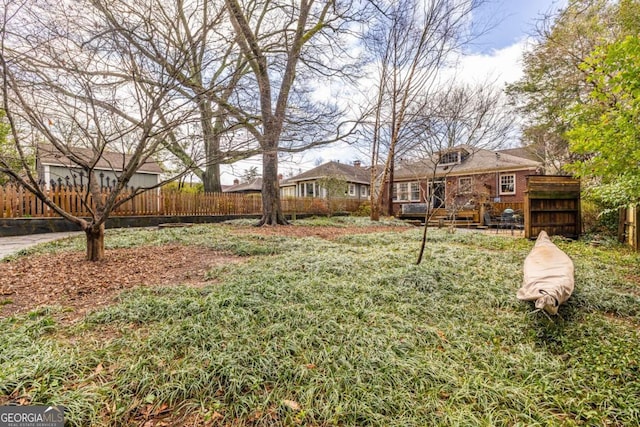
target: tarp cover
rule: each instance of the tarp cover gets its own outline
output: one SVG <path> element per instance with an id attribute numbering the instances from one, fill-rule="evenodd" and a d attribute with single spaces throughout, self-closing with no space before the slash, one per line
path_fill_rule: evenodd
<path id="1" fill-rule="evenodd" d="M 568 300 L 574 290 L 574 266 L 572 260 L 550 240 L 546 232 L 541 231 L 533 248 L 524 261 L 524 274 L 522 287 L 517 291 L 517 298 L 526 301 L 535 301 L 536 308 L 543 309 L 550 314 L 557 314 L 558 306 Z"/>

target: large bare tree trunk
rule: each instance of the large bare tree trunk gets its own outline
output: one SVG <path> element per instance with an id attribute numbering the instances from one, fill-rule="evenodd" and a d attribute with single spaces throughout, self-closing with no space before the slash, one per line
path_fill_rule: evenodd
<path id="1" fill-rule="evenodd" d="M 259 226 L 266 225 L 285 225 L 289 224 L 282 212 L 278 178 L 278 162 L 276 149 L 263 152 L 263 181 L 262 192 L 263 214 L 261 219 L 257 225 Z"/>
<path id="2" fill-rule="evenodd" d="M 208 164 L 202 176 L 204 191 L 208 193 L 215 192 L 221 192 L 220 172 L 220 168 L 219 164 Z"/>
<path id="3" fill-rule="evenodd" d="M 223 125 L 219 116 L 215 118 L 209 101 L 203 99 L 199 103 L 199 107 L 201 119 L 201 125 L 203 132 L 206 156 L 205 155 L 206 163 L 204 172 L 202 175 L 202 179 L 204 187 L 204 191 L 208 193 L 213 192 L 221 192 L 220 171 L 220 166 L 219 164 L 221 156 L 220 147 L 220 135 Z"/>
<path id="4" fill-rule="evenodd" d="M 283 225 L 288 223 L 282 212 L 279 192 L 278 171 L 278 151 L 284 123 L 286 119 L 290 93 L 293 89 L 296 76 L 296 68 L 300 60 L 303 46 L 316 34 L 324 29 L 327 24 L 327 16 L 337 7 L 334 0 L 319 3 L 313 22 L 309 22 L 310 14 L 314 8 L 314 2 L 307 0 L 293 1 L 295 12 L 285 24 L 284 40 L 278 42 L 283 53 L 282 64 L 277 71 L 270 66 L 268 50 L 273 50 L 273 45 L 264 50 L 263 44 L 269 39 L 263 39 L 258 27 L 252 28 L 242 4 L 237 0 L 225 0 L 230 19 L 236 33 L 239 46 L 249 65 L 258 85 L 262 127 L 262 135 L 254 128 L 263 151 L 263 184 L 262 188 L 263 214 L 261 221 L 256 225 Z M 265 16 L 269 9 L 285 11 L 278 4 L 267 1 L 265 5 Z M 270 79 L 279 72 L 282 77 L 275 79 L 280 84 L 274 84 Z M 277 96 L 273 96 L 277 90 Z"/>
<path id="5" fill-rule="evenodd" d="M 104 223 L 97 226 L 93 226 L 86 229 L 85 230 L 86 237 L 87 241 L 86 248 L 87 246 L 86 259 L 89 261 L 101 261 L 104 257 L 104 232 L 105 228 Z"/>

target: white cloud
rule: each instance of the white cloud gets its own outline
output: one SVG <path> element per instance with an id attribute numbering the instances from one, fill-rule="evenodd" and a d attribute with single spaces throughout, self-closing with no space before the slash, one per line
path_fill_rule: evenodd
<path id="1" fill-rule="evenodd" d="M 511 45 L 501 49 L 496 49 L 487 54 L 480 53 L 463 55 L 459 59 L 455 69 L 455 73 L 460 80 L 469 83 L 483 83 L 488 81 L 493 82 L 500 87 L 504 87 L 504 84 L 513 82 L 521 78 L 523 74 L 522 65 L 522 55 L 530 44 L 530 42 L 526 37 Z M 452 70 L 451 74 L 455 74 Z"/>
<path id="2" fill-rule="evenodd" d="M 456 81 L 472 84 L 481 84 L 490 83 L 496 85 L 499 89 L 503 89 L 505 84 L 514 82 L 522 77 L 522 56 L 526 49 L 531 46 L 531 40 L 524 38 L 513 44 L 501 49 L 495 49 L 488 53 L 476 53 L 463 55 L 459 57 L 454 68 L 444 72 L 443 80 L 456 76 Z M 351 164 L 353 160 L 361 160 L 365 164 L 369 163 L 367 154 L 344 143 L 337 143 L 332 145 L 280 159 L 279 172 L 286 176 L 308 170 L 316 166 L 317 161 L 325 162 L 335 160 L 345 163 Z M 228 166 L 222 168 L 224 172 L 222 178 L 223 183 L 227 184 L 232 182 L 234 177 L 239 177 L 245 169 L 255 166 L 261 171 L 261 161 L 259 157 L 250 160 L 239 162 L 232 168 Z M 319 99 L 336 96 L 335 88 L 325 87 L 314 95 Z"/>

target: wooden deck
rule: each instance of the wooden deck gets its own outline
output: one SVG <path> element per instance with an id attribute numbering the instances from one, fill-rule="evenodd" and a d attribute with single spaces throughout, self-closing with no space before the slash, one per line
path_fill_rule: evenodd
<path id="1" fill-rule="evenodd" d="M 454 211 L 448 210 L 444 208 L 439 208 L 434 211 L 429 221 L 429 226 L 434 227 L 447 227 L 454 226 L 459 228 L 490 229 L 491 227 L 485 224 L 482 218 L 484 209 L 465 209 Z M 489 212 L 493 212 L 492 218 L 497 213 L 501 212 L 508 207 L 515 210 L 522 210 L 524 203 L 494 203 L 488 208 Z M 398 218 L 411 221 L 417 224 L 424 224 L 425 216 L 425 212 L 411 212 L 398 214 Z"/>

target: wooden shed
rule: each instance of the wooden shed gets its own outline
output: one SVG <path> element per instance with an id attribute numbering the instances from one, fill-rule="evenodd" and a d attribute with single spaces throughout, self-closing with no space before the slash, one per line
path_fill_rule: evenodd
<path id="1" fill-rule="evenodd" d="M 527 176 L 527 187 L 524 198 L 525 238 L 536 238 L 540 231 L 544 230 L 550 235 L 560 235 L 572 238 L 578 238 L 581 233 L 580 186 L 580 180 L 565 176 L 533 176 Z"/>

